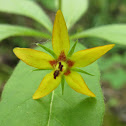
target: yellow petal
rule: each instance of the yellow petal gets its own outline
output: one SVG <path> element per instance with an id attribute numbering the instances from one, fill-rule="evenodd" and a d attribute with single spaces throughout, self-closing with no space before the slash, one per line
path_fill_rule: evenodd
<path id="1" fill-rule="evenodd" d="M 95 94 L 90 91 L 83 79 L 80 74 L 76 73 L 78 72 L 71 71 L 71 73 L 69 75 L 65 76 L 66 81 L 70 87 L 76 91 L 77 92 L 87 95 L 92 97 L 96 97 Z"/>
<path id="2" fill-rule="evenodd" d="M 52 68 L 51 64 L 48 62 L 55 59 L 53 58 L 49 55 L 43 52 L 28 48 L 14 48 L 13 52 L 14 52 L 17 57 L 27 64 L 33 67 L 40 69 L 47 69 Z"/>
<path id="3" fill-rule="evenodd" d="M 59 10 L 58 9 L 55 19 L 53 29 L 52 37 L 52 41 L 53 49 L 56 55 L 57 55 L 58 57 L 63 50 L 66 55 L 67 55 L 70 47 L 70 45 L 68 33 L 66 25 L 62 12 Z"/>
<path id="4" fill-rule="evenodd" d="M 73 67 L 84 67 L 94 62 L 95 61 L 107 52 L 114 47 L 115 44 L 108 44 L 110 45 L 101 46 L 97 47 L 84 50 L 79 51 L 73 54 L 70 59 L 73 61 L 74 61 L 74 63 Z"/>
<path id="5" fill-rule="evenodd" d="M 55 80 L 54 78 L 54 74 L 53 76 L 54 71 L 52 71 L 52 72 L 46 75 L 41 82 L 38 88 L 33 96 L 33 99 L 38 99 L 43 97 L 47 95 L 51 92 L 56 88 L 57 88 L 61 81 L 61 75 L 57 76 Z"/>

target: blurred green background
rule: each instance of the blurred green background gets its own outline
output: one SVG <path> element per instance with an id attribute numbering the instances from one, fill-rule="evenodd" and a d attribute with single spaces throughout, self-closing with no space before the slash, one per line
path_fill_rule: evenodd
<path id="1" fill-rule="evenodd" d="M 101 84 L 104 95 L 104 99 L 106 104 L 106 111 L 103 123 L 103 126 L 126 126 L 126 47 L 121 45 L 116 45 L 116 47 L 111 50 L 108 54 L 99 59 L 99 65 L 101 73 Z M 107 24 L 122 23 L 126 23 L 126 0 L 90 0 L 88 9 L 86 13 L 75 25 L 69 32 L 74 33 L 78 31 L 83 31 L 81 30 L 99 26 L 101 26 Z M 0 44 L 0 95 L 1 95 L 3 88 L 9 77 L 13 71 L 14 67 L 16 66 L 19 60 L 15 56 L 12 51 L 14 47 L 18 46 L 19 47 L 34 47 L 35 45 L 34 43 L 40 41 L 38 42 L 43 42 L 46 40 L 37 39 L 30 37 L 11 37 L 9 38 L 4 40 Z M 40 28 L 39 24 L 34 22 L 28 18 L 25 17 L 12 14 L 0 13 L 0 23 L 17 24 L 17 25 L 28 26 L 32 28 L 35 28 L 40 29 Z M 108 42 L 100 39 L 92 38 L 86 38 L 78 41 L 80 42 L 87 46 L 88 48 L 102 45 L 106 44 L 110 44 Z M 49 3 L 44 1 L 45 0 L 36 0 L 37 3 L 44 8 L 44 9 L 51 19 L 54 21 L 55 13 L 54 9 L 52 8 L 54 7 L 53 3 Z"/>

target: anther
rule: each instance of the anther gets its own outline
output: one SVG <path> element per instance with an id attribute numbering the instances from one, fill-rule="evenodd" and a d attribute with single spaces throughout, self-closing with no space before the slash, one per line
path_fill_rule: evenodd
<path id="1" fill-rule="evenodd" d="M 56 78 L 59 74 L 59 70 L 56 70 L 54 73 L 54 79 L 56 79 Z"/>
<path id="2" fill-rule="evenodd" d="M 61 62 L 59 62 L 59 66 L 61 66 Z"/>
<path id="3" fill-rule="evenodd" d="M 59 67 L 60 71 L 62 71 L 63 65 L 62 66 L 61 62 L 59 62 Z"/>

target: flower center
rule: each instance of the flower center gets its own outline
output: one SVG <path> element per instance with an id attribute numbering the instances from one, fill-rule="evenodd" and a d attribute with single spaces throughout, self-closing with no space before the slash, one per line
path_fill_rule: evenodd
<path id="1" fill-rule="evenodd" d="M 66 63 L 62 61 L 59 61 L 56 66 L 55 68 L 54 75 L 54 79 L 56 79 L 56 77 L 60 74 L 64 74 L 67 70 L 68 67 Z"/>

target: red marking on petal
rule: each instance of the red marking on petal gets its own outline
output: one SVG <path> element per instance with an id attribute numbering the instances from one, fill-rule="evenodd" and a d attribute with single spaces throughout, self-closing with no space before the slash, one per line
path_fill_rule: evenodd
<path id="1" fill-rule="evenodd" d="M 58 59 L 60 61 L 66 61 L 66 56 L 64 52 L 65 51 L 61 51 L 60 55 Z"/>
<path id="2" fill-rule="evenodd" d="M 56 60 L 55 60 L 51 61 L 48 62 L 52 65 L 50 66 L 54 66 L 52 67 L 56 66 L 57 62 Z"/>
<path id="3" fill-rule="evenodd" d="M 72 67 L 74 64 L 74 62 L 70 60 L 67 60 L 68 67 Z"/>
<path id="4" fill-rule="evenodd" d="M 66 74 L 66 76 L 70 74 L 71 72 L 72 71 L 68 70 L 64 73 L 65 76 Z"/>

